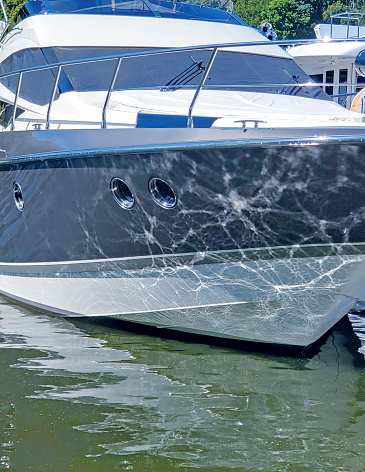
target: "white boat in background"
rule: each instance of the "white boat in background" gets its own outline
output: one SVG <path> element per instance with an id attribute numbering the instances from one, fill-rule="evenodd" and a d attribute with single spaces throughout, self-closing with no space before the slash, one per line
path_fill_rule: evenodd
<path id="1" fill-rule="evenodd" d="M 327 24 L 319 24 L 314 27 L 316 38 L 323 41 L 288 47 L 287 52 L 294 58 L 296 62 L 314 81 L 323 85 L 323 89 L 338 103 L 356 112 L 365 113 L 365 99 L 363 90 L 365 86 L 365 28 L 362 21 L 365 17 L 365 12 L 344 12 L 331 15 L 331 22 Z"/>
<path id="2" fill-rule="evenodd" d="M 108 316 L 136 323 L 226 338 L 304 348 L 314 343 L 351 310 L 363 305 L 365 298 L 365 126 L 364 117 L 334 103 L 281 46 L 289 43 L 270 41 L 229 11 L 163 0 L 112 1 L 102 0 L 31 0 L 22 7 L 16 26 L 2 38 L 0 52 L 0 95 L 3 129 L 0 135 L 0 292 L 23 303 L 66 316 L 93 317 Z"/>

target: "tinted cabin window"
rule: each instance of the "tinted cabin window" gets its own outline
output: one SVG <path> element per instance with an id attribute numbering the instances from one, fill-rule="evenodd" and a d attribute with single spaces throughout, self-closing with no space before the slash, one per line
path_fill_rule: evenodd
<path id="1" fill-rule="evenodd" d="M 300 83 L 306 84 L 310 79 L 296 64 L 292 59 L 226 51 L 219 51 L 206 82 L 206 88 L 277 94 L 295 95 L 308 98 L 329 99 L 320 87 L 301 87 Z M 199 85 L 203 71 L 211 54 L 211 50 L 196 50 L 165 54 L 123 57 L 114 90 L 153 88 L 162 92 L 168 90 L 172 91 L 185 86 L 194 88 Z M 142 52 L 135 49 L 117 48 L 80 48 L 57 47 L 41 49 L 35 48 L 18 51 L 6 59 L 0 66 L 0 74 L 4 74 L 17 70 L 61 62 L 90 58 Z M 117 59 L 63 66 L 58 86 L 58 93 L 73 91 L 108 91 L 114 73 Z M 50 69 L 24 73 L 20 93 L 20 97 L 41 105 L 47 104 L 51 96 L 57 71 L 57 66 Z M 15 75 L 1 80 L 2 85 L 15 92 L 19 78 Z"/>
<path id="2" fill-rule="evenodd" d="M 344 96 L 342 96 L 338 97 L 338 103 L 339 103 L 344 106 L 347 106 L 347 86 L 340 85 L 339 88 L 339 94 Z M 342 84 L 342 83 L 347 84 L 348 78 L 348 70 L 346 69 L 341 69 L 339 72 L 339 83 Z"/>
<path id="3" fill-rule="evenodd" d="M 205 88 L 240 90 L 267 93 L 283 93 L 313 98 L 328 99 L 320 87 L 314 87 L 302 88 L 296 84 L 307 83 L 310 79 L 296 64 L 293 59 L 227 51 L 219 51 L 205 84 Z M 147 55 L 143 57 L 128 57 L 123 59 L 119 74 L 115 84 L 115 90 L 146 87 L 159 87 L 163 89 L 171 84 L 177 84 L 195 87 L 199 85 L 201 78 L 201 74 L 208 61 L 211 54 L 211 50 L 184 51 L 171 54 Z M 97 90 L 107 90 L 115 67 L 115 62 L 111 61 L 65 67 L 64 69 L 74 90 L 80 91 Z M 53 54 L 60 61 L 65 61 L 87 57 L 117 54 L 128 51 L 109 48 L 53 48 Z"/>
<path id="4" fill-rule="evenodd" d="M 339 83 L 346 83 L 347 85 L 348 75 L 348 70 L 346 69 L 341 69 L 339 72 Z M 347 93 L 347 86 L 340 86 L 339 91 L 340 95 L 342 93 Z"/>
<path id="5" fill-rule="evenodd" d="M 333 83 L 334 81 L 334 70 L 328 70 L 330 71 L 326 71 L 326 83 Z M 328 95 L 333 95 L 333 86 L 326 86 L 325 90 Z"/>

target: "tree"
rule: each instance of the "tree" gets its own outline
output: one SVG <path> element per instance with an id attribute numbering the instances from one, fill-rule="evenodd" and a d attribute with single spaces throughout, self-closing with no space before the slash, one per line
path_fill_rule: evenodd
<path id="1" fill-rule="evenodd" d="M 234 0 L 234 12 L 240 16 L 251 26 L 258 27 L 264 22 L 270 22 L 280 39 L 314 37 L 313 27 L 317 24 L 329 19 L 330 15 L 341 11 L 365 11 L 364 0 L 267 0 Z"/>
<path id="2" fill-rule="evenodd" d="M 329 5 L 327 9 L 323 12 L 323 18 L 324 20 L 328 20 L 329 19 L 331 14 L 333 14 L 345 11 L 346 9 L 345 5 L 341 2 L 343 1 L 336 1 L 336 2 Z"/>
<path id="3" fill-rule="evenodd" d="M 234 6 L 233 10 L 236 14 L 242 18 L 251 26 L 255 27 L 259 27 L 264 21 L 263 17 L 268 5 L 271 0 L 234 0 Z"/>
<path id="4" fill-rule="evenodd" d="M 355 2 L 351 1 L 347 2 L 341 1 L 337 1 L 335 2 L 330 4 L 327 8 L 323 13 L 323 17 L 324 21 L 329 19 L 331 14 L 340 13 L 340 12 L 349 11 L 365 11 L 365 7 L 361 4 L 364 2 Z"/>
<path id="5" fill-rule="evenodd" d="M 313 13 L 313 9 L 308 1 L 294 0 L 271 0 L 268 5 L 265 14 L 265 20 L 272 24 L 274 31 L 278 34 L 279 38 L 284 39 L 308 36 L 308 27 L 310 24 L 311 16 Z"/>
<path id="6" fill-rule="evenodd" d="M 23 0 L 5 0 L 4 4 L 6 9 L 9 21 L 11 26 L 14 24 L 15 17 L 16 17 L 20 10 L 26 2 Z"/>

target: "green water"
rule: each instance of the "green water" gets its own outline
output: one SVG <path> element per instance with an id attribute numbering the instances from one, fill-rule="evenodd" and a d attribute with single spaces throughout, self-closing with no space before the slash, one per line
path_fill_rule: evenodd
<path id="1" fill-rule="evenodd" d="M 0 299 L 0 336 L 1 358 L 0 381 L 0 433 L 1 449 L 0 470 L 56 472 L 77 471 L 193 471 L 310 471 L 365 471 L 365 378 L 364 359 L 357 351 L 356 339 L 346 324 L 335 330 L 312 360 L 245 352 L 231 349 L 157 338 L 131 333 L 100 325 L 71 321 L 36 313 Z"/>

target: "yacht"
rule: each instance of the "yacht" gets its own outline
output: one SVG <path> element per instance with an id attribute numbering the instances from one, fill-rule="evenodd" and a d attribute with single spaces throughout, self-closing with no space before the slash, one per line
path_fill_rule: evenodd
<path id="1" fill-rule="evenodd" d="M 11 31 L 4 18 L 4 33 L 0 45 L 0 91 L 2 126 L 0 134 L 0 293 L 14 300 L 59 315 L 81 317 L 112 317 L 133 323 L 229 339 L 304 349 L 321 339 L 348 312 L 362 309 L 365 298 L 365 118 L 337 104 L 298 66 L 279 41 L 270 41 L 229 10 L 165 0 L 30 0 L 22 7 Z"/>

